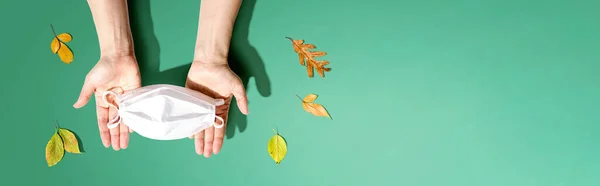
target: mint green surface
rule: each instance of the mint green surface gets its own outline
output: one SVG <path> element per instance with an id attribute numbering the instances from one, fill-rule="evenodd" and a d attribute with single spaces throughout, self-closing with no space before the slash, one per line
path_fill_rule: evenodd
<path id="1" fill-rule="evenodd" d="M 79 110 L 72 108 L 87 73 L 99 58 L 99 47 L 90 11 L 85 1 L 12 1 L 0 2 L 2 46 L 2 63 L 0 69 L 2 88 L 1 185 L 84 185 L 88 186 L 123 185 L 272 185 L 305 186 L 319 185 L 470 186 L 600 186 L 600 53 L 600 2 L 589 0 L 559 1 L 529 0 L 386 1 L 298 0 L 246 0 L 240 12 L 232 45 L 232 65 L 247 84 L 250 114 L 246 117 L 233 108 L 226 139 L 221 153 L 208 159 L 195 154 L 193 140 L 153 141 L 133 133 L 129 148 L 116 152 L 102 146 L 98 133 L 93 103 Z M 129 4 L 137 54 L 142 69 L 144 84 L 167 83 L 182 85 L 193 54 L 200 1 L 146 1 L 138 0 Z M 67 154 L 57 166 L 48 168 L 44 159 L 44 147 L 54 131 L 52 120 L 78 133 L 86 153 L 79 155 Z M 329 54 L 321 59 L 329 60 L 332 71 L 325 76 L 309 79 L 285 36 L 303 39 Z M 53 24 L 57 32 L 70 32 L 74 38 L 68 45 L 75 51 L 75 62 L 64 65 L 49 49 L 52 36 L 49 24 Z M 288 156 L 277 166 L 267 153 L 267 143 L 275 128 L 287 139 Z M 335 120 L 313 116 L 303 111 L 296 94 L 303 96 L 309 93 L 319 94 L 318 102 L 326 106 Z"/>

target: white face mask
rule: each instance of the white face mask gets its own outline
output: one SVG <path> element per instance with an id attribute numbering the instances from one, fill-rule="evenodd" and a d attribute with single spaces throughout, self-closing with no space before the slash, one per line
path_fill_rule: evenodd
<path id="1" fill-rule="evenodd" d="M 118 110 L 118 115 L 110 121 L 107 125 L 109 129 L 115 128 L 122 122 L 134 131 L 144 137 L 157 140 L 173 140 L 185 138 L 193 135 L 213 125 L 217 128 L 223 127 L 224 123 L 223 119 L 215 114 L 217 106 L 224 104 L 224 99 L 215 99 L 196 91 L 178 86 L 163 84 L 142 87 L 131 91 L 119 96 L 115 93 L 110 91 L 105 92 L 102 97 L 104 102 Z M 116 106 L 107 101 L 107 95 L 113 95 Z M 216 125 L 215 119 L 220 120 L 220 125 Z"/>

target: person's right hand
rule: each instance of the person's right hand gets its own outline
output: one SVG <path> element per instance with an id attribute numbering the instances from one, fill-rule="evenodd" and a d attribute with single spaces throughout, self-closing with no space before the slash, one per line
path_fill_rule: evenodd
<path id="1" fill-rule="evenodd" d="M 80 108 L 87 104 L 93 93 L 95 94 L 97 118 L 100 135 L 103 144 L 107 149 L 111 144 L 114 150 L 124 149 L 128 147 L 130 129 L 122 122 L 118 127 L 109 130 L 107 126 L 108 121 L 114 118 L 117 113 L 115 109 L 111 107 L 110 110 L 108 105 L 102 100 L 102 94 L 106 91 L 112 91 L 119 90 L 123 92 L 114 92 L 118 94 L 141 87 L 141 82 L 138 64 L 134 56 L 122 56 L 118 57 L 102 57 L 99 61 L 87 75 L 77 102 L 73 106 L 76 108 Z"/>

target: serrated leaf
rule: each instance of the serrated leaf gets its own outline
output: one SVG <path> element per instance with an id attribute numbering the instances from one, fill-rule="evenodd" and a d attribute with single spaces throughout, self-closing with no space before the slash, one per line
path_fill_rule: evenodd
<path id="1" fill-rule="evenodd" d="M 304 40 L 298 39 L 294 39 L 290 37 L 285 37 L 292 41 L 292 45 L 294 50 L 298 55 L 299 62 L 302 66 L 306 66 L 309 78 L 312 78 L 314 75 L 314 69 L 316 69 L 320 76 L 324 78 L 325 72 L 331 71 L 331 68 L 327 68 L 324 66 L 330 63 L 322 63 L 316 60 L 315 58 L 327 55 L 327 53 L 322 51 L 310 51 L 310 49 L 315 49 L 316 46 L 312 44 L 304 44 Z"/>
<path id="2" fill-rule="evenodd" d="M 67 152 L 77 154 L 81 154 L 79 147 L 79 145 L 77 139 L 73 133 L 67 129 L 63 128 L 59 128 L 59 133 L 64 145 L 64 150 Z"/>
<path id="3" fill-rule="evenodd" d="M 59 162 L 60 162 L 63 156 L 64 156 L 64 152 L 63 143 L 58 133 L 56 131 L 54 134 L 48 142 L 46 146 L 46 160 L 49 167 L 51 167 L 55 165 Z"/>
<path id="4" fill-rule="evenodd" d="M 271 137 L 268 143 L 268 151 L 271 157 L 275 162 L 277 164 L 281 164 L 279 163 L 283 160 L 287 153 L 287 144 L 284 138 L 275 131 L 275 135 Z"/>

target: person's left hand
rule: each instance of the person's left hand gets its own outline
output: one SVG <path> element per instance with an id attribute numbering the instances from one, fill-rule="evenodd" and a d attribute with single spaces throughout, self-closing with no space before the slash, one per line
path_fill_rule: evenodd
<path id="1" fill-rule="evenodd" d="M 247 99 L 244 87 L 240 79 L 230 68 L 226 63 L 218 63 L 198 61 L 194 61 L 191 66 L 187 76 L 186 87 L 203 93 L 214 98 L 221 98 L 225 100 L 225 104 L 216 107 L 216 115 L 222 117 L 224 121 L 224 127 L 216 129 L 213 125 L 193 136 L 195 143 L 196 154 L 203 155 L 207 158 L 213 154 L 218 154 L 222 147 L 228 120 L 228 114 L 232 97 L 235 96 L 239 110 L 244 114 L 248 114 L 248 110 Z"/>

